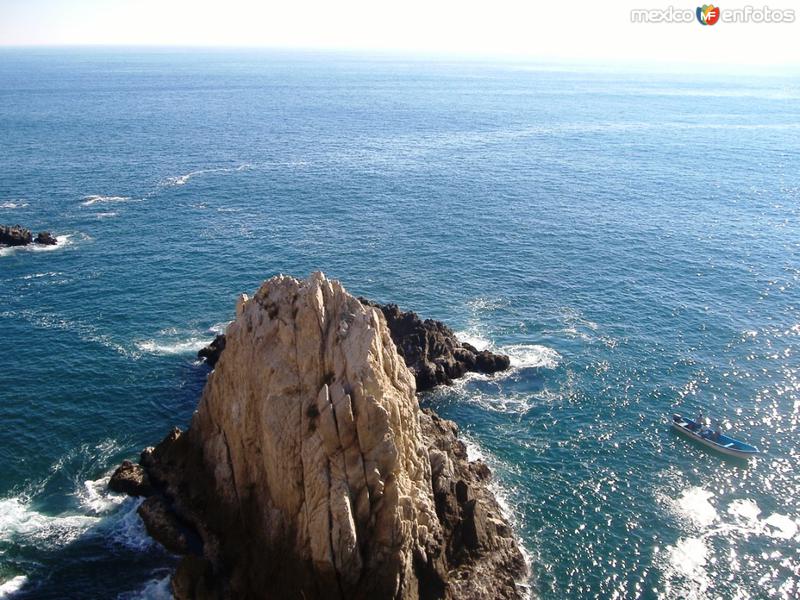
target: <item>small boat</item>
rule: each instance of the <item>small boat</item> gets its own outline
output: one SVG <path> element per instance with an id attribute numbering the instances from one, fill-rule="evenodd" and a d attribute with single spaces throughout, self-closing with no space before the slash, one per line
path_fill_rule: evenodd
<path id="1" fill-rule="evenodd" d="M 748 458 L 759 453 L 758 448 L 715 431 L 691 419 L 684 417 L 679 414 L 673 414 L 672 427 L 676 430 L 693 440 L 726 455 L 742 458 Z"/>

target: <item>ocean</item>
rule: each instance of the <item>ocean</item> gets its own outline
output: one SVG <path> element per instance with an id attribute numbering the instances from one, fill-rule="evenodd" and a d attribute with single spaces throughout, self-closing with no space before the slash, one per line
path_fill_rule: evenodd
<path id="1" fill-rule="evenodd" d="M 174 558 L 148 539 L 135 512 L 137 502 L 107 493 L 104 482 L 117 464 L 162 439 L 172 425 L 187 426 L 208 372 L 194 354 L 233 318 L 235 298 L 276 273 L 306 276 L 316 269 L 342 281 L 349 291 L 442 320 L 473 344 L 510 354 L 513 369 L 494 377 L 472 376 L 420 400 L 459 424 L 473 454 L 493 466 L 498 490 L 530 558 L 534 593 L 542 598 L 796 598 L 800 592 L 800 294 L 800 79 L 774 75 L 668 74 L 546 65 L 304 52 L 110 49 L 0 49 L 0 222 L 50 230 L 62 241 L 51 249 L 0 249 L 0 598 L 166 598 Z M 730 421 L 733 433 L 764 452 L 747 466 L 722 459 L 671 433 L 667 421 L 675 410 L 695 414 L 699 409 Z"/>

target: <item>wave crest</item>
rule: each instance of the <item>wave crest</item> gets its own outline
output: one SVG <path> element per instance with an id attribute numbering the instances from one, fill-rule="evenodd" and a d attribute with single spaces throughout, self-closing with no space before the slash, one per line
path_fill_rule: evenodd
<path id="1" fill-rule="evenodd" d="M 84 206 L 91 206 L 98 203 L 111 203 L 128 202 L 133 198 L 126 196 L 117 196 L 95 195 L 88 195 L 83 197 L 84 202 L 80 203 Z"/>

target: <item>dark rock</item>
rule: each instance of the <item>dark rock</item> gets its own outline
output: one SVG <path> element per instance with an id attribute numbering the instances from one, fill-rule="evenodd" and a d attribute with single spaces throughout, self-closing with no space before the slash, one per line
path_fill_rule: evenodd
<path id="1" fill-rule="evenodd" d="M 387 322 L 393 340 L 400 354 L 415 377 L 418 391 L 423 391 L 441 384 L 450 385 L 452 381 L 468 372 L 494 373 L 506 369 L 510 366 L 510 360 L 508 356 L 496 354 L 486 350 L 479 351 L 470 344 L 460 342 L 452 330 L 441 322 L 430 319 L 423 320 L 414 312 L 401 311 L 397 305 L 393 304 L 382 305 L 363 298 L 358 298 L 363 304 L 381 310 Z"/>
<path id="2" fill-rule="evenodd" d="M 51 235 L 51 233 L 47 231 L 43 232 L 39 232 L 36 237 L 34 241 L 35 243 L 43 245 L 57 245 L 57 238 Z"/>
<path id="3" fill-rule="evenodd" d="M 216 592 L 213 580 L 214 575 L 212 564 L 203 557 L 189 555 L 182 558 L 171 581 L 171 591 L 175 600 L 218 600 L 219 596 Z"/>
<path id="4" fill-rule="evenodd" d="M 485 600 L 518 598 L 520 593 L 515 582 L 524 577 L 527 567 L 510 527 L 490 487 L 490 470 L 482 461 L 468 462 L 465 445 L 457 437 L 457 428 L 455 424 L 439 417 L 428 408 L 422 410 L 420 417 L 424 437 L 429 445 L 432 480 L 437 516 L 445 531 L 447 565 L 449 569 L 448 597 Z"/>
<path id="5" fill-rule="evenodd" d="M 137 510 L 145 525 L 148 534 L 170 551 L 179 554 L 188 554 L 190 550 L 188 538 L 181 523 L 163 496 L 158 495 L 147 498 Z"/>
<path id="6" fill-rule="evenodd" d="M 215 338 L 209 345 L 198 351 L 198 358 L 205 359 L 206 363 L 212 368 L 214 368 L 220 357 L 225 347 L 226 339 L 224 334 L 218 334 Z"/>
<path id="7" fill-rule="evenodd" d="M 464 506 L 463 513 L 462 537 L 465 547 L 471 550 L 477 550 L 488 546 L 489 533 L 484 510 L 480 504 L 474 499 L 466 502 Z"/>
<path id="8" fill-rule="evenodd" d="M 30 244 L 33 239 L 31 231 L 18 225 L 12 226 L 4 226 L 0 226 L 0 244 L 11 246 L 24 246 Z"/>
<path id="9" fill-rule="evenodd" d="M 108 486 L 113 492 L 124 493 L 133 496 L 149 496 L 153 491 L 149 478 L 144 468 L 140 465 L 132 463 L 131 461 L 125 460 L 114 472 L 109 482 Z"/>

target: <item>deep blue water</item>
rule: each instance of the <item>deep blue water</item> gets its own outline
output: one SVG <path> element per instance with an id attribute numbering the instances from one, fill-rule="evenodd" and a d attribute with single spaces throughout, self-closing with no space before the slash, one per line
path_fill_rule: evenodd
<path id="1" fill-rule="evenodd" d="M 796 442 L 800 419 L 800 81 L 796 78 L 659 75 L 469 62 L 456 63 L 307 53 L 0 50 L 0 222 L 52 230 L 67 242 L 50 251 L 0 251 L 0 595 L 21 598 L 129 598 L 162 595 L 173 559 L 147 540 L 130 501 L 107 495 L 103 487 L 110 468 L 189 420 L 207 374 L 193 353 L 232 317 L 237 294 L 280 272 L 304 276 L 316 269 L 342 280 L 350 291 L 440 318 L 471 340 L 510 353 L 516 368 L 497 378 L 476 377 L 423 399 L 457 422 L 495 471 L 532 562 L 534 587 L 543 598 L 792 598 L 800 594 L 800 456 Z M 674 411 L 701 408 L 728 419 L 740 435 L 766 452 L 748 467 L 722 460 L 671 434 L 664 419 Z"/>

